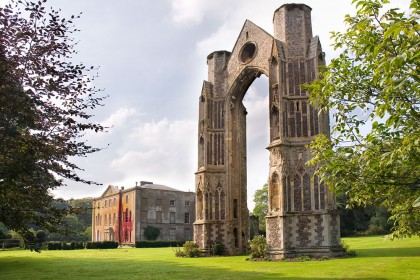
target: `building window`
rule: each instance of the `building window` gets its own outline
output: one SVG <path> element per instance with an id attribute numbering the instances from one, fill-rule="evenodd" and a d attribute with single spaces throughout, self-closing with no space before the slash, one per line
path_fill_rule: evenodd
<path id="1" fill-rule="evenodd" d="M 189 206 L 190 205 L 190 201 L 185 201 L 185 206 Z"/>
<path id="2" fill-rule="evenodd" d="M 116 223 L 116 213 L 114 213 L 113 216 L 113 225 L 117 224 Z"/>
<path id="3" fill-rule="evenodd" d="M 111 214 L 109 214 L 109 220 L 108 220 L 110 227 L 112 225 Z"/>
<path id="4" fill-rule="evenodd" d="M 170 206 L 175 206 L 175 200 L 170 200 Z"/>
<path id="5" fill-rule="evenodd" d="M 113 203 L 115 207 L 116 204 L 116 198 L 114 196 L 114 202 Z"/>
<path id="6" fill-rule="evenodd" d="M 184 220 L 185 223 L 190 223 L 190 213 L 185 213 Z"/>
<path id="7" fill-rule="evenodd" d="M 111 207 L 112 203 L 112 199 L 109 199 L 109 207 Z"/>
<path id="8" fill-rule="evenodd" d="M 107 208 L 107 202 L 109 201 L 105 200 L 105 201 L 104 205 L 105 203 L 104 207 Z"/>
<path id="9" fill-rule="evenodd" d="M 170 228 L 169 231 L 169 239 L 171 240 L 175 240 L 176 238 L 176 229 L 174 228 Z"/>
<path id="10" fill-rule="evenodd" d="M 100 208 L 100 202 L 98 202 L 97 206 L 98 204 L 98 208 Z"/>
<path id="11" fill-rule="evenodd" d="M 170 212 L 170 223 L 175 223 L 175 212 Z"/>
<path id="12" fill-rule="evenodd" d="M 126 195 L 126 202 L 128 205 L 129 201 L 129 195 Z"/>
<path id="13" fill-rule="evenodd" d="M 104 220 L 104 225 L 107 225 L 107 216 L 105 213 Z"/>

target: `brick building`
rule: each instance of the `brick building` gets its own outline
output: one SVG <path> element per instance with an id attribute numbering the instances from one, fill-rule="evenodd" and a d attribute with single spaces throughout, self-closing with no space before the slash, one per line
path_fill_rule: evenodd
<path id="1" fill-rule="evenodd" d="M 193 237 L 193 223 L 195 220 L 195 193 L 182 191 L 172 188 L 147 182 L 141 181 L 139 185 L 137 182 L 135 187 L 127 188 L 109 185 L 103 195 L 93 200 L 92 223 L 92 241 L 117 241 L 121 244 L 134 244 L 136 241 L 145 240 L 144 233 L 144 229 L 149 226 L 161 229 L 160 230 L 159 240 L 191 240 Z"/>

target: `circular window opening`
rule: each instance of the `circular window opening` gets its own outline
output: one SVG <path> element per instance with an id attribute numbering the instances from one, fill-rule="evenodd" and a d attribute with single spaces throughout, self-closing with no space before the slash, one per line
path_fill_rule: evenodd
<path id="1" fill-rule="evenodd" d="M 254 43 L 250 42 L 247 42 L 242 48 L 241 54 L 240 55 L 240 59 L 243 63 L 247 63 L 251 61 L 254 57 L 256 53 L 256 46 Z"/>

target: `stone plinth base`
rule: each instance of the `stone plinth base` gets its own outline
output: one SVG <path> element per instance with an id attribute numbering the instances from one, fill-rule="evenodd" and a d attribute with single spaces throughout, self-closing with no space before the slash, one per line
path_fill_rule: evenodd
<path id="1" fill-rule="evenodd" d="M 272 260 L 288 258 L 295 258 L 301 256 L 307 256 L 316 258 L 323 257 L 333 258 L 341 256 L 344 252 L 340 245 L 339 217 L 336 211 L 312 211 L 296 213 L 281 213 L 277 215 L 270 214 L 266 218 L 268 254 Z"/>
<path id="2" fill-rule="evenodd" d="M 274 249 L 267 252 L 267 257 L 272 260 L 279 260 L 291 258 L 296 258 L 302 256 L 308 256 L 312 258 L 320 258 L 324 257 L 333 258 L 340 257 L 344 255 L 344 250 L 340 247 L 322 247 L 302 248 L 291 250 L 276 250 Z"/>

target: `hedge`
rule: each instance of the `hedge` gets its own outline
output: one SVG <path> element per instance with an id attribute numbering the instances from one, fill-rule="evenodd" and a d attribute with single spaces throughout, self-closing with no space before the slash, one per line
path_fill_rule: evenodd
<path id="1" fill-rule="evenodd" d="M 119 244 L 118 242 L 114 241 L 104 241 L 102 242 L 87 242 L 86 245 L 86 249 L 113 249 L 118 248 Z"/>
<path id="2" fill-rule="evenodd" d="M 48 242 L 47 245 L 47 249 L 50 250 L 70 250 L 81 249 L 85 249 L 85 244 L 82 242 L 73 242 L 69 243 L 63 242 Z"/>
<path id="3" fill-rule="evenodd" d="M 168 247 L 182 247 L 185 242 L 186 241 L 170 241 L 152 240 L 154 241 L 148 240 L 144 240 L 146 241 L 137 241 L 135 245 L 136 248 L 149 248 Z"/>
<path id="4" fill-rule="evenodd" d="M 16 248 L 21 247 L 21 240 L 19 239 L 0 239 L 0 248 Z"/>

